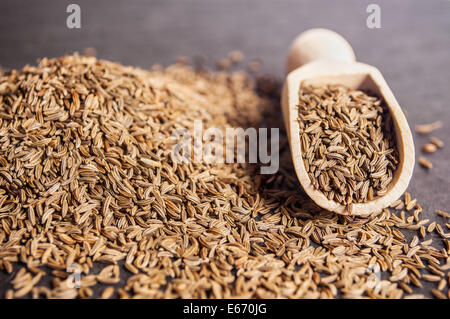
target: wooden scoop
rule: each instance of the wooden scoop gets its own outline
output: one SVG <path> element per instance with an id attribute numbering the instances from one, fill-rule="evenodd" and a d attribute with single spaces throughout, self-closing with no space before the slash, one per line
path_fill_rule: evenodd
<path id="1" fill-rule="evenodd" d="M 296 38 L 291 46 L 287 62 L 287 77 L 283 89 L 281 101 L 285 125 L 289 138 L 291 153 L 296 173 L 302 187 L 308 196 L 318 205 L 323 208 L 340 214 L 353 215 L 367 215 L 379 211 L 388 206 L 400 197 L 406 189 L 411 178 L 414 165 L 414 146 L 411 132 L 406 119 L 398 103 L 379 70 L 372 66 L 355 61 L 355 55 L 349 43 L 337 33 L 326 29 L 311 29 L 301 34 Z M 299 90 L 301 85 L 325 85 L 327 84 L 337 84 L 346 86 L 352 89 L 366 90 L 378 94 L 385 102 L 392 116 L 399 157 L 399 164 L 388 190 L 385 195 L 363 203 L 354 203 L 348 207 L 328 198 L 319 190 L 314 188 L 307 173 L 303 162 L 298 119 Z"/>

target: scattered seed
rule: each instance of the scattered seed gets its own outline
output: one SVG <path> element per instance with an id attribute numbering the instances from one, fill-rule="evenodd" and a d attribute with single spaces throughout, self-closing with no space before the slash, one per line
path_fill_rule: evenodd
<path id="1" fill-rule="evenodd" d="M 442 127 L 442 123 L 441 121 L 438 121 L 428 124 L 417 125 L 415 128 L 416 132 L 420 133 L 421 134 L 428 134 L 435 130 L 436 130 Z"/>
<path id="2" fill-rule="evenodd" d="M 243 52 L 238 50 L 234 50 L 229 53 L 228 56 L 232 63 L 237 63 L 241 62 L 244 58 L 244 56 Z"/>
<path id="3" fill-rule="evenodd" d="M 432 153 L 436 152 L 437 148 L 438 147 L 434 144 L 428 143 L 423 146 L 423 151 L 427 153 Z"/>
<path id="4" fill-rule="evenodd" d="M 438 214 L 438 215 L 446 218 L 450 218 L 450 213 L 439 210 L 436 210 L 436 214 Z"/>
<path id="5" fill-rule="evenodd" d="M 105 288 L 101 295 L 101 299 L 109 299 L 113 296 L 114 292 L 114 290 L 115 290 L 113 286 L 108 286 L 110 287 Z"/>
<path id="6" fill-rule="evenodd" d="M 423 157 L 419 157 L 419 163 L 424 167 L 428 169 L 430 169 L 434 166 L 433 165 L 430 161 Z"/>
<path id="7" fill-rule="evenodd" d="M 436 137 L 431 137 L 430 140 L 430 142 L 439 148 L 443 148 L 444 146 L 444 142 L 440 139 Z"/>
<path id="8" fill-rule="evenodd" d="M 441 299 L 447 299 L 447 297 L 440 291 L 436 289 L 434 289 L 433 288 L 432 293 L 436 298 Z"/>
<path id="9" fill-rule="evenodd" d="M 447 284 L 445 280 L 446 279 L 442 279 L 439 283 L 437 288 L 440 292 L 441 291 L 445 288 Z"/>
<path id="10" fill-rule="evenodd" d="M 230 59 L 226 58 L 224 58 L 220 59 L 217 63 L 217 67 L 221 70 L 225 70 L 229 69 L 229 68 L 231 64 L 231 63 Z"/>
<path id="11" fill-rule="evenodd" d="M 436 275 L 431 275 L 425 274 L 421 276 L 423 277 L 422 278 L 427 281 L 433 282 L 440 281 L 441 277 Z"/>

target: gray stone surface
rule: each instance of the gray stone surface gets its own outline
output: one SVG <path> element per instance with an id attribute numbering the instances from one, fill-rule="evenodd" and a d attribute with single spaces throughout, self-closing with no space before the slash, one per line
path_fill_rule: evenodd
<path id="1" fill-rule="evenodd" d="M 291 40 L 301 31 L 313 27 L 328 27 L 340 33 L 353 45 L 358 60 L 378 67 L 384 75 L 393 92 L 404 109 L 411 127 L 440 119 L 445 122 L 450 119 L 450 60 L 450 0 L 386 0 L 368 1 L 364 0 L 328 1 L 309 0 L 301 1 L 288 0 L 270 1 L 250 0 L 206 1 L 195 0 L 119 1 L 103 0 L 47 1 L 1 0 L 0 5 L 0 65 L 6 68 L 19 68 L 44 56 L 54 57 L 91 47 L 96 48 L 99 57 L 146 68 L 155 63 L 168 64 L 178 55 L 195 56 L 205 56 L 210 63 L 224 56 L 232 49 L 241 49 L 248 57 L 259 58 L 263 63 L 263 71 L 279 77 L 283 76 L 286 51 Z M 428 157 L 435 164 L 432 170 L 427 171 L 417 166 L 409 190 L 419 201 L 425 209 L 424 215 L 432 220 L 443 222 L 443 218 L 435 216 L 435 209 L 450 210 L 448 199 L 450 184 L 450 126 L 446 124 L 434 134 L 447 142 L 446 148 Z M 82 29 L 72 30 L 66 27 L 66 6 L 73 1 L 82 7 Z M 366 27 L 366 6 L 374 1 L 381 6 L 381 29 L 370 29 Z M 0 277 L 0 296 L 9 287 L 8 276 L 2 273 Z M 428 138 L 414 134 L 417 155 L 421 154 L 420 148 Z"/>

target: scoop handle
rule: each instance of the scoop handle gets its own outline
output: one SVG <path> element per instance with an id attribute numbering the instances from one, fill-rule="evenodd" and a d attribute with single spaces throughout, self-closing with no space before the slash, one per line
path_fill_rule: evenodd
<path id="1" fill-rule="evenodd" d="M 290 48 L 286 65 L 287 74 L 288 73 L 310 62 L 318 60 L 328 60 L 354 62 L 355 60 L 355 55 L 351 46 L 342 36 L 335 32 L 327 29 L 317 28 L 313 29 L 310 29 L 302 33 L 294 39 Z"/>

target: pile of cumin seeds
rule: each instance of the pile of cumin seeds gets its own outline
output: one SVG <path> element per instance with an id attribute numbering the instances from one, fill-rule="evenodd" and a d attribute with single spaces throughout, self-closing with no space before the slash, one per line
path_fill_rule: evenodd
<path id="1" fill-rule="evenodd" d="M 298 118 L 303 159 L 306 170 L 313 186 L 323 192 L 328 199 L 336 201 L 344 205 L 369 201 L 386 193 L 392 180 L 399 161 L 395 143 L 395 133 L 393 129 L 391 116 L 381 100 L 375 96 L 371 96 L 359 90 L 352 90 L 344 86 L 338 85 L 316 86 L 303 85 L 299 92 Z"/>
<path id="2" fill-rule="evenodd" d="M 214 126 L 260 126 L 263 119 L 269 127 L 281 127 L 278 90 L 249 78 L 242 73 L 198 72 L 188 66 L 176 65 L 150 72 L 92 58 L 69 56 L 59 59 L 43 59 L 39 65 L 3 74 L 0 79 L 0 269 L 9 274 L 0 278 L 13 278 L 1 293 L 6 298 L 229 298 L 399 298 L 448 297 L 449 254 L 450 250 L 448 225 L 423 219 L 424 210 L 409 193 L 393 207 L 369 217 L 340 216 L 323 210 L 298 191 L 299 187 L 293 171 L 286 134 L 280 134 L 280 171 L 273 175 L 260 175 L 257 165 L 192 163 L 174 165 L 167 151 L 174 141 L 165 138 L 172 126 L 190 128 L 194 119 L 202 119 L 206 128 Z M 74 269 L 81 269 L 81 288 L 73 287 L 70 275 Z M 84 109 L 92 103 L 91 93 L 94 97 L 95 108 Z M 264 87 L 264 95 L 257 94 L 260 87 Z M 109 156 L 102 162 L 102 153 Z"/>

